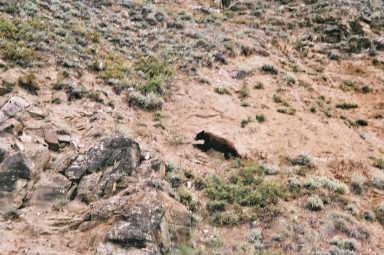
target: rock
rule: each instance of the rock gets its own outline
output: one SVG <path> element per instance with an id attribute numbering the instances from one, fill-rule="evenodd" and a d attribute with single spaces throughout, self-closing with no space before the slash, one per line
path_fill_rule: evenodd
<path id="1" fill-rule="evenodd" d="M 383 190 L 384 190 L 384 178 L 380 178 L 379 176 L 374 176 L 371 181 L 372 186 L 378 189 Z"/>
<path id="2" fill-rule="evenodd" d="M 32 117 L 36 119 L 43 119 L 45 118 L 47 114 L 40 108 L 35 106 L 32 106 L 27 108 L 27 111 L 31 116 Z"/>
<path id="3" fill-rule="evenodd" d="M 63 144 L 70 144 L 71 142 L 71 136 L 68 134 L 58 134 L 57 137 L 58 137 L 58 141 Z"/>
<path id="4" fill-rule="evenodd" d="M 273 165 L 265 164 L 263 165 L 262 166 L 263 172 L 268 175 L 277 175 L 280 171 L 279 167 Z"/>
<path id="5" fill-rule="evenodd" d="M 340 42 L 343 38 L 345 33 L 343 29 L 340 26 L 336 25 L 324 25 L 320 30 L 323 34 L 323 40 L 328 43 L 336 43 Z"/>
<path id="6" fill-rule="evenodd" d="M 0 147 L 0 163 L 3 162 L 4 159 L 8 156 L 8 152 L 4 149 Z"/>
<path id="7" fill-rule="evenodd" d="M 33 95 L 37 95 L 37 92 L 40 88 L 40 86 L 35 75 L 31 73 L 20 77 L 18 81 L 19 86 L 23 88 Z"/>
<path id="8" fill-rule="evenodd" d="M 244 70 L 240 70 L 231 78 L 241 80 L 246 78 L 249 74 L 250 73 Z"/>
<path id="9" fill-rule="evenodd" d="M 372 43 L 370 39 L 366 37 L 362 37 L 354 36 L 348 40 L 348 49 L 347 47 L 348 52 L 355 53 L 360 53 L 362 50 L 367 49 L 371 47 Z"/>
<path id="10" fill-rule="evenodd" d="M 248 239 L 248 241 L 254 245 L 255 249 L 262 249 L 264 248 L 263 239 L 262 230 L 261 228 L 257 228 L 252 230 Z"/>
<path id="11" fill-rule="evenodd" d="M 81 180 L 78 186 L 77 191 L 77 198 L 83 202 L 88 203 L 95 201 L 99 198 L 99 194 L 101 195 L 98 188 L 98 184 L 102 176 L 102 172 L 97 172 L 99 173 L 93 173 L 89 175 L 84 176 Z"/>
<path id="12" fill-rule="evenodd" d="M 19 152 L 7 158 L 1 163 L 0 168 L 0 191 L 7 191 L 9 192 L 13 190 L 18 179 L 25 179 L 29 180 L 31 176 L 31 169 L 25 155 Z"/>
<path id="13" fill-rule="evenodd" d="M 374 41 L 375 48 L 376 46 L 376 50 L 380 51 L 384 51 L 384 38 L 381 38 Z"/>
<path id="14" fill-rule="evenodd" d="M 160 204 L 156 202 L 150 205 L 136 205 L 131 207 L 126 211 L 124 212 L 122 221 L 116 223 L 107 234 L 106 239 L 111 242 L 121 244 L 126 247 L 145 248 L 156 249 L 156 247 L 151 247 L 157 242 L 156 237 L 160 232 L 164 214 L 164 210 Z"/>
<path id="15" fill-rule="evenodd" d="M 77 85 L 79 84 L 71 83 L 67 89 L 67 94 L 69 102 L 70 101 L 83 98 L 83 97 L 85 94 L 85 88 L 81 85 Z"/>
<path id="16" fill-rule="evenodd" d="M 1 124 L 6 120 L 14 116 L 19 112 L 23 110 L 30 105 L 29 104 L 29 103 L 22 98 L 17 96 L 15 96 L 11 98 L 1 107 L 0 112 L 0 124 Z"/>
<path id="17" fill-rule="evenodd" d="M 96 251 L 96 255 L 148 255 L 148 252 L 138 249 L 134 248 L 126 249 L 118 245 L 111 243 L 100 243 L 97 248 Z"/>
<path id="18" fill-rule="evenodd" d="M 45 129 L 44 132 L 44 137 L 45 141 L 48 145 L 49 150 L 56 151 L 56 152 L 59 151 L 59 142 L 58 137 L 55 131 L 51 129 Z"/>
<path id="19" fill-rule="evenodd" d="M 67 191 L 69 190 L 72 184 L 66 177 L 60 174 L 56 173 L 45 172 L 40 174 L 40 178 L 34 186 L 34 190 L 30 200 L 28 204 L 35 205 L 49 205 L 57 199 L 60 199 L 66 196 Z"/>
<path id="20" fill-rule="evenodd" d="M 136 167 L 140 164 L 141 154 L 139 145 L 134 141 L 128 138 L 120 137 L 110 138 L 104 140 L 97 146 L 96 146 L 83 155 L 79 155 L 64 172 L 67 177 L 71 180 L 78 180 L 85 174 L 105 170 L 106 167 L 112 167 L 112 173 L 116 173 L 130 175 Z"/>

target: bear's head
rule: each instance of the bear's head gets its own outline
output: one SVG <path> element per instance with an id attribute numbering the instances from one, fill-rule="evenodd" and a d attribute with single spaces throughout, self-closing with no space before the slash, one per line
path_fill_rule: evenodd
<path id="1" fill-rule="evenodd" d="M 206 136 L 204 129 L 203 131 L 201 131 L 195 136 L 195 140 L 203 140 L 207 137 Z"/>

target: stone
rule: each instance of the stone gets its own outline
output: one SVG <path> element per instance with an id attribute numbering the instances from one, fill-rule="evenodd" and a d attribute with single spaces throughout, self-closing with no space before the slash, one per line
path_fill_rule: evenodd
<path id="1" fill-rule="evenodd" d="M 128 138 L 120 137 L 113 138 L 108 138 L 102 141 L 99 145 L 92 148 L 83 155 L 79 155 L 64 172 L 67 177 L 71 180 L 78 180 L 87 173 L 91 173 L 101 171 L 108 167 L 112 167 L 112 172 L 114 173 L 119 172 L 120 174 L 131 175 L 134 169 L 139 166 L 141 158 L 141 152 L 138 143 Z"/>
<path id="2" fill-rule="evenodd" d="M 4 159 L 8 156 L 8 152 L 3 148 L 0 147 L 0 163 L 3 162 Z"/>
<path id="3" fill-rule="evenodd" d="M 1 107 L 0 112 L 0 124 L 2 123 L 9 118 L 13 117 L 14 116 L 19 112 L 23 110 L 30 105 L 29 104 L 29 103 L 21 97 L 15 96 L 11 98 Z"/>
<path id="4" fill-rule="evenodd" d="M 27 111 L 31 116 L 32 117 L 36 119 L 43 119 L 45 118 L 47 114 L 43 111 L 44 110 L 40 108 L 35 106 L 32 106 L 27 108 Z"/>
<path id="5" fill-rule="evenodd" d="M 31 176 L 31 170 L 28 162 L 26 157 L 23 153 L 20 152 L 8 157 L 1 163 L 0 168 L 0 191 L 7 191 L 9 192 L 13 190 L 18 179 L 24 179 L 29 180 Z"/>
<path id="6" fill-rule="evenodd" d="M 51 129 L 45 129 L 44 132 L 44 139 L 45 141 L 48 145 L 49 150 L 56 151 L 56 152 L 59 151 L 59 142 L 58 137 L 55 131 Z"/>
<path id="7" fill-rule="evenodd" d="M 98 173 L 93 173 L 89 175 L 84 176 L 81 180 L 78 186 L 77 191 L 77 198 L 81 201 L 87 203 L 89 203 L 95 201 L 99 198 L 99 194 L 101 195 L 98 188 L 98 184 L 102 176 L 102 172 L 96 172 Z"/>
<path id="8" fill-rule="evenodd" d="M 34 190 L 30 200 L 27 204 L 34 205 L 49 205 L 57 199 L 60 199 L 66 196 L 67 192 L 70 188 L 72 184 L 66 177 L 60 174 L 52 172 L 45 172 L 40 174 L 40 178 L 34 186 Z"/>
<path id="9" fill-rule="evenodd" d="M 160 204 L 156 202 L 152 204 L 140 205 L 136 205 L 131 207 L 127 210 L 123 212 L 123 220 L 115 224 L 107 234 L 106 239 L 111 242 L 116 243 L 122 244 L 126 247 L 145 248 L 151 245 L 156 242 L 155 237 L 160 231 L 161 223 L 163 219 L 164 215 L 164 210 Z"/>
<path id="10" fill-rule="evenodd" d="M 69 101 L 81 99 L 85 94 L 85 88 L 81 85 L 80 85 L 73 83 L 74 84 L 70 84 L 67 89 L 67 93 L 68 99 Z"/>

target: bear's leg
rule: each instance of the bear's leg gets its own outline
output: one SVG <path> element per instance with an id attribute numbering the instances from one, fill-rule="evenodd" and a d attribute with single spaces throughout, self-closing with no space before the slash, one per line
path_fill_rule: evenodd
<path id="1" fill-rule="evenodd" d="M 204 152 L 207 152 L 210 148 L 211 147 L 207 144 L 205 143 L 203 144 L 194 144 L 193 146 L 199 149 Z"/>

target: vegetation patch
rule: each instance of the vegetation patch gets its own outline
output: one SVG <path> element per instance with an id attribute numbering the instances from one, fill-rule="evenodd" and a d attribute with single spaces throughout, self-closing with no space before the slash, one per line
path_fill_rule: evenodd
<path id="1" fill-rule="evenodd" d="M 8 82 L 4 80 L 3 79 L 2 85 L 0 87 L 0 96 L 2 96 L 11 92 L 12 92 L 15 86 L 15 84 L 10 82 Z"/>
<path id="2" fill-rule="evenodd" d="M 39 84 L 36 77 L 33 73 L 30 73 L 26 75 L 20 77 L 18 81 L 19 86 L 25 89 L 29 92 L 34 95 L 37 95 L 37 92 L 40 88 Z"/>
<path id="3" fill-rule="evenodd" d="M 286 191 L 284 187 L 278 183 L 264 181 L 263 176 L 263 168 L 256 163 L 255 165 L 244 166 L 238 169 L 228 178 L 224 179 L 220 179 L 216 177 L 211 177 L 208 182 L 207 186 L 204 191 L 208 198 L 207 207 L 211 222 L 220 225 L 231 225 L 247 221 L 262 214 L 276 215 L 274 208 L 278 201 L 286 195 Z"/>
<path id="4" fill-rule="evenodd" d="M 341 183 L 335 180 L 332 180 L 326 177 L 322 177 L 316 176 L 318 177 L 313 177 L 309 179 L 304 183 L 304 187 L 308 189 L 312 189 L 313 190 L 321 188 L 324 188 L 331 192 L 333 192 L 339 194 L 346 194 L 348 191 L 348 186 L 343 183 Z"/>
<path id="5" fill-rule="evenodd" d="M 344 102 L 344 103 L 337 104 L 336 107 L 337 108 L 345 110 L 348 110 L 358 108 L 358 105 L 354 103 L 348 103 Z"/>

